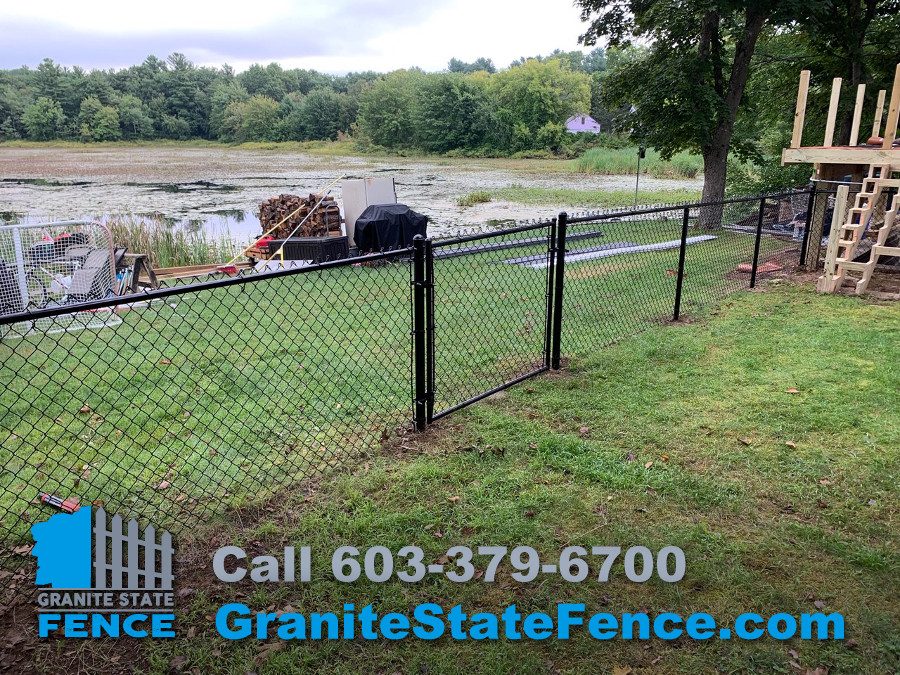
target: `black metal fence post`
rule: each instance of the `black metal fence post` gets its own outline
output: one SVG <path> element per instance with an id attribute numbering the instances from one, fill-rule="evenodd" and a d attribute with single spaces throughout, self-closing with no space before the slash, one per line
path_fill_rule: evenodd
<path id="1" fill-rule="evenodd" d="M 805 221 L 804 230 L 800 250 L 799 266 L 806 266 L 807 250 L 809 245 L 810 229 L 812 218 L 812 214 L 815 208 L 816 194 L 816 183 L 813 182 L 809 191 L 808 203 Z"/>
<path id="2" fill-rule="evenodd" d="M 427 322 L 426 311 L 426 269 L 425 238 L 418 234 L 413 240 L 413 278 L 412 282 L 413 300 L 413 320 L 412 335 L 413 341 L 414 393 L 413 400 L 414 416 L 413 420 L 415 430 L 420 431 L 425 429 L 427 422 L 427 367 L 426 326 Z"/>
<path id="3" fill-rule="evenodd" d="M 677 274 L 673 316 L 673 321 L 678 321 L 680 317 L 681 304 L 684 274 L 687 241 L 690 213 L 689 207 L 684 207 L 680 240 L 679 259 Z"/>
<path id="4" fill-rule="evenodd" d="M 760 201 L 755 238 L 754 249 L 750 281 L 750 288 L 755 288 L 762 231 L 766 198 L 762 197 Z"/>
<path id="5" fill-rule="evenodd" d="M 547 261 L 548 265 L 546 283 L 546 303 L 545 326 L 544 364 L 545 368 L 550 368 L 552 364 L 552 355 L 554 343 L 553 336 L 554 317 L 555 275 L 557 223 L 555 218 L 548 227 L 547 244 Z"/>
<path id="6" fill-rule="evenodd" d="M 566 233 L 568 216 L 566 212 L 561 212 L 557 219 L 557 233 L 555 245 L 556 250 L 553 311 L 553 342 L 550 368 L 554 370 L 559 370 L 561 366 L 561 343 L 562 323 L 563 295 L 565 271 Z"/>
<path id="7" fill-rule="evenodd" d="M 430 424 L 433 419 L 435 392 L 435 287 L 433 245 L 432 238 L 427 238 L 424 245 L 426 281 L 426 342 L 427 346 L 426 357 L 426 421 Z"/>

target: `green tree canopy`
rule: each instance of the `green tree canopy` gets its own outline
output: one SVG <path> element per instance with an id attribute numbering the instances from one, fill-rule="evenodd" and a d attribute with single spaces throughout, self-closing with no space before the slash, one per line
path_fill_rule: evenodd
<path id="1" fill-rule="evenodd" d="M 415 139 L 415 113 L 416 93 L 424 78 L 422 71 L 408 70 L 400 70 L 389 74 L 373 83 L 363 94 L 360 101 L 358 123 L 361 130 L 377 145 L 400 148 L 413 146 Z"/>
<path id="2" fill-rule="evenodd" d="M 276 101 L 266 96 L 258 95 L 251 97 L 245 101 L 235 101 L 226 108 L 222 124 L 223 136 L 226 140 L 236 142 L 257 141 L 275 141 L 278 136 L 279 106 Z"/>
<path id="3" fill-rule="evenodd" d="M 532 138 L 540 128 L 550 123 L 560 124 L 573 114 L 587 112 L 590 107 L 590 78 L 584 73 L 571 70 L 563 61 L 556 59 L 541 61 L 531 59 L 520 65 L 499 73 L 490 80 L 491 88 L 498 104 L 498 117 L 501 123 L 513 127 L 518 124 L 524 126 Z"/>
<path id="4" fill-rule="evenodd" d="M 484 80 L 469 78 L 456 74 L 439 74 L 426 77 L 417 92 L 416 105 L 414 116 L 418 145 L 426 151 L 439 153 L 462 148 L 476 148 L 485 144 L 489 128 L 490 103 Z"/>
<path id="5" fill-rule="evenodd" d="M 31 105 L 26 108 L 23 115 L 23 122 L 30 139 L 40 141 L 53 140 L 61 134 L 65 121 L 65 116 L 59 103 L 49 97 L 40 97 Z"/>

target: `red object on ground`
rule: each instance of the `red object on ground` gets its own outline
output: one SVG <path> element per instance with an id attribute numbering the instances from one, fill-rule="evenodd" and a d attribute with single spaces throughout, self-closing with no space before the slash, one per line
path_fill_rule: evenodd
<path id="1" fill-rule="evenodd" d="M 39 496 L 41 502 L 55 507 L 67 513 L 73 513 L 80 508 L 80 504 L 78 498 L 72 498 L 64 499 L 48 493 L 41 493 Z"/>
<path id="2" fill-rule="evenodd" d="M 782 266 L 774 262 L 765 262 L 767 263 L 760 264 L 757 269 L 757 273 L 770 273 L 782 270 Z M 742 263 L 737 266 L 736 271 L 742 273 L 752 273 L 752 267 L 751 263 Z"/>

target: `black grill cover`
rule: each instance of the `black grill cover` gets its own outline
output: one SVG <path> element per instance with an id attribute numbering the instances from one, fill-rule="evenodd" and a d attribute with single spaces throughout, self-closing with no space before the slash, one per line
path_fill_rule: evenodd
<path id="1" fill-rule="evenodd" d="M 408 206 L 401 204 L 369 205 L 357 220 L 355 225 L 354 240 L 360 253 L 366 253 L 410 247 L 416 234 L 426 236 L 427 217 L 412 210 Z"/>

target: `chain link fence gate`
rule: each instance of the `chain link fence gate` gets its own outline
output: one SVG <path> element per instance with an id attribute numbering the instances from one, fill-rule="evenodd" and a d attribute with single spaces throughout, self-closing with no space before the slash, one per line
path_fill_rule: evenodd
<path id="1" fill-rule="evenodd" d="M 563 357 L 587 357 L 606 345 L 654 325 L 701 311 L 734 290 L 753 287 L 770 266 L 789 268 L 798 261 L 808 190 L 720 202 L 577 214 L 503 230 L 441 241 L 417 240 L 415 247 L 271 273 L 238 276 L 77 303 L 59 302 L 0 316 L 0 562 L 28 563 L 29 526 L 54 512 L 37 498 L 44 493 L 100 506 L 123 517 L 139 517 L 174 532 L 213 513 L 271 497 L 333 467 L 346 467 L 382 444 L 396 429 L 418 428 L 526 378 L 562 365 Z M 68 331 L 73 317 L 95 317 L 104 312 L 115 320 Z"/>

